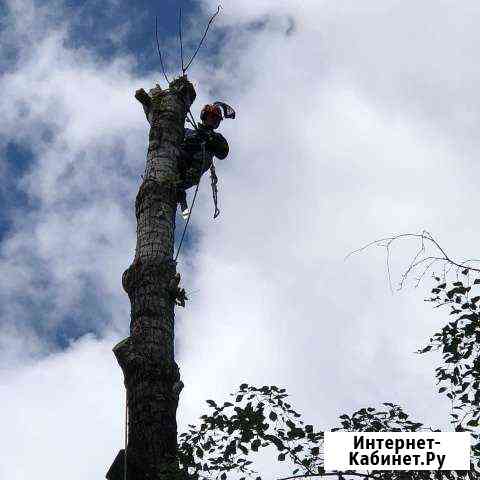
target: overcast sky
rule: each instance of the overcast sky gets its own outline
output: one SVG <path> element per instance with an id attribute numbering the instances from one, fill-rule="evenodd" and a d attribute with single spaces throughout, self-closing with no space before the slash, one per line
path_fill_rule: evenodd
<path id="1" fill-rule="evenodd" d="M 398 403 L 416 419 L 434 427 L 448 428 L 449 401 L 436 393 L 434 370 L 440 359 L 413 354 L 449 316 L 423 301 L 432 285 L 427 278 L 416 290 L 412 284 L 392 295 L 386 275 L 384 250 L 368 250 L 345 261 L 344 255 L 370 241 L 392 233 L 431 231 L 455 258 L 479 257 L 476 233 L 480 110 L 480 65 L 478 61 L 480 5 L 477 1 L 341 0 L 223 0 L 223 9 L 189 75 L 197 90 L 194 114 L 208 101 L 223 100 L 237 109 L 237 120 L 225 120 L 220 129 L 230 143 L 231 155 L 218 165 L 221 216 L 214 221 L 208 178 L 202 184 L 179 269 L 191 298 L 186 309 L 177 310 L 176 356 L 185 386 L 179 406 L 179 426 L 195 422 L 205 409 L 204 399 L 224 400 L 241 382 L 284 386 L 306 421 L 326 429 L 336 425 L 339 414 L 388 401 Z M 0 176 L 0 426 L 0 480 L 102 478 L 122 445 L 124 396 L 122 375 L 110 348 L 128 334 L 130 304 L 121 287 L 121 276 L 132 260 L 135 246 L 134 199 L 143 173 L 148 135 L 143 109 L 133 97 L 135 90 L 163 83 L 154 46 L 154 17 L 158 13 L 160 35 L 171 77 L 178 74 L 179 52 L 175 37 L 179 2 L 107 0 L 7 0 L 0 8 Z M 183 1 L 186 49 L 191 53 L 216 5 L 215 0 Z M 416 247 L 410 243 L 392 250 L 392 278 L 397 281 Z M 259 461 L 266 479 L 287 471 L 272 458 Z"/>

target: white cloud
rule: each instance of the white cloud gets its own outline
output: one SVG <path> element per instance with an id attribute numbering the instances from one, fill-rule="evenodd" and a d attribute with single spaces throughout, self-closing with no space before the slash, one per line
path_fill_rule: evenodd
<path id="1" fill-rule="evenodd" d="M 185 384 L 180 414 L 182 424 L 197 420 L 202 399 L 223 397 L 241 382 L 284 385 L 292 392 L 292 400 L 310 421 L 328 428 L 341 412 L 386 401 L 399 402 L 422 422 L 446 425 L 447 402 L 435 394 L 433 371 L 437 358 L 416 357 L 413 353 L 441 323 L 441 314 L 423 303 L 424 289 L 391 296 L 385 277 L 383 252 L 368 252 L 344 261 L 347 252 L 388 233 L 431 229 L 452 253 L 475 258 L 476 238 L 471 224 L 475 214 L 478 95 L 474 87 L 480 78 L 471 46 L 477 43 L 478 12 L 474 2 L 454 3 L 372 2 L 360 8 L 358 2 L 305 2 L 295 8 L 291 2 L 227 2 L 218 20 L 227 32 L 217 63 L 197 61 L 190 72 L 199 92 L 194 111 L 218 96 L 237 108 L 238 118 L 221 126 L 231 145 L 230 159 L 219 162 L 221 217 L 213 222 L 208 180 L 204 178 L 192 221 L 201 234 L 195 251 L 181 257 L 180 266 L 187 289 L 194 292 L 186 310 L 177 313 L 177 354 Z M 51 471 L 46 449 L 57 448 L 54 478 L 101 475 L 113 457 L 117 438 L 121 439 L 121 376 L 109 348 L 128 326 L 128 302 L 120 287 L 121 273 L 132 259 L 135 237 L 133 201 L 144 160 L 147 131 L 142 111 L 131 95 L 140 86 L 148 88 L 153 78 L 136 78 L 129 56 L 104 63 L 91 51 L 69 49 L 63 44 L 69 27 L 52 23 L 41 33 L 34 29 L 17 69 L 2 78 L 0 137 L 30 143 L 36 159 L 22 185 L 39 209 L 19 218 L 12 236 L 3 242 L 2 276 L 6 308 L 2 318 L 7 387 L 3 395 L 11 434 L 3 473 L 12 478 L 23 468 L 21 479 Z M 45 295 L 38 278 L 47 278 L 53 287 L 47 294 L 52 309 L 50 322 L 61 322 L 66 313 L 78 308 L 86 276 L 101 294 L 108 317 L 104 340 L 84 339 L 65 352 L 39 361 L 31 359 L 46 347 L 21 321 L 35 314 L 17 301 L 21 291 L 39 306 Z M 398 277 L 411 255 L 411 246 L 393 251 L 392 270 Z M 19 2 L 28 25 L 33 15 L 26 2 Z M 41 127 L 54 131 L 53 141 L 42 140 Z M 25 434 L 21 427 L 27 421 L 37 433 Z M 266 20 L 265 27 L 251 27 L 255 20 Z M 86 451 L 92 456 L 91 465 L 85 466 Z M 204 2 L 205 12 L 217 6 Z M 98 436 L 88 445 L 93 428 Z M 14 362 L 28 362 L 15 369 Z"/>
<path id="2" fill-rule="evenodd" d="M 111 349 L 112 337 L 99 344 L 87 336 L 66 351 L 23 368 L 17 368 L 4 373 L 0 389 L 3 407 L 0 415 L 3 433 L 8 432 L 8 441 L 2 440 L 2 461 L 0 465 L 0 478 L 26 479 L 37 473 L 43 477 L 63 478 L 67 472 L 74 478 L 103 477 L 117 452 L 123 445 L 124 400 L 122 396 L 123 387 L 121 373 L 117 370 Z M 119 401 L 112 402 L 113 397 Z"/>
<path id="3" fill-rule="evenodd" d="M 458 97 L 449 97 L 450 86 L 454 84 L 466 110 L 477 98 L 463 91 L 462 70 L 478 79 L 470 61 L 443 57 L 443 42 L 459 40 L 447 49 L 451 53 L 477 37 L 473 27 L 458 37 L 448 36 L 449 5 L 435 9 L 435 24 L 443 29 L 441 44 L 435 43 L 423 29 L 427 14 L 406 2 L 374 3 L 368 9 L 349 2 L 307 2 L 299 9 L 274 2 L 246 2 L 224 5 L 224 23 L 234 30 L 224 47 L 222 59 L 225 68 L 213 77 L 238 107 L 238 119 L 224 126 L 232 145 L 232 156 L 221 172 L 220 196 L 224 215 L 217 223 L 206 228 L 199 251 L 216 252 L 199 256 L 192 279 L 206 299 L 186 313 L 188 324 L 198 322 L 198 318 L 209 318 L 213 330 L 225 331 L 224 322 L 238 324 L 235 333 L 222 335 L 214 346 L 211 331 L 206 334 L 205 356 L 212 356 L 209 371 L 221 357 L 223 376 L 217 372 L 216 381 L 220 389 L 240 372 L 254 382 L 285 382 L 298 393 L 310 414 L 330 425 L 339 411 L 388 399 L 405 404 L 416 417 L 432 423 L 444 423 L 448 405 L 434 394 L 433 361 L 412 354 L 438 325 L 440 312 L 432 313 L 422 301 L 423 291 L 391 298 L 383 274 L 383 257 L 367 253 L 343 263 L 345 254 L 368 241 L 392 232 L 416 232 L 426 226 L 460 256 L 475 256 L 469 235 L 476 187 L 471 174 L 477 170 L 472 151 L 461 143 L 469 128 L 441 112 L 459 110 Z M 269 308 L 259 323 L 249 310 L 252 294 L 265 284 L 267 288 L 264 299 Z M 413 250 L 400 248 L 394 252 L 393 267 L 398 276 Z M 240 357 L 224 355 L 224 345 L 244 345 L 243 336 L 252 342 Z M 220 271 L 237 262 L 248 266 L 250 274 L 222 276 Z M 293 35 L 287 35 L 278 14 L 291 15 L 296 25 Z M 262 15 L 268 20 L 265 29 L 256 32 L 240 22 L 253 22 Z M 404 50 L 400 35 L 412 15 L 417 15 L 405 34 L 407 46 Z M 455 17 L 457 22 L 466 21 L 472 13 L 468 6 Z M 436 70 L 428 61 L 432 52 L 440 64 Z M 411 80 L 407 94 L 403 87 L 406 77 Z M 197 217 L 208 216 L 209 203 Z M 256 347 L 258 339 L 266 338 L 261 347 Z M 197 349 L 201 339 L 195 330 Z M 456 70 L 450 71 L 450 59 Z"/>

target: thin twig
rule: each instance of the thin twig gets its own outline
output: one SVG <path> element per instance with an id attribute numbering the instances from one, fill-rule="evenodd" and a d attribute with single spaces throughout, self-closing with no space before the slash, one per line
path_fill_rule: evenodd
<path id="1" fill-rule="evenodd" d="M 421 265 L 426 262 L 431 261 L 430 267 L 434 265 L 433 264 L 439 261 L 444 261 L 446 260 L 442 257 L 436 257 L 430 256 L 424 258 L 417 262 L 413 263 L 411 263 L 407 269 L 402 275 L 398 290 L 402 289 L 407 279 L 409 274 L 414 270 Z"/>
<path id="2" fill-rule="evenodd" d="M 388 244 L 395 240 L 402 238 L 418 238 L 422 236 L 419 234 L 401 234 L 399 235 L 387 237 L 373 241 L 363 246 L 358 249 L 352 251 L 345 256 L 344 260 L 347 260 L 351 256 L 355 254 L 360 253 L 372 246 L 386 246 L 381 244 L 386 243 Z"/>
<path id="3" fill-rule="evenodd" d="M 179 13 L 179 36 L 180 44 L 181 62 L 182 74 L 186 73 L 185 72 L 184 64 L 183 49 L 182 30 L 182 9 L 180 6 Z"/>
<path id="4" fill-rule="evenodd" d="M 416 289 L 418 287 L 421 281 L 422 281 L 426 274 L 431 268 L 438 260 L 439 259 L 435 259 L 429 263 L 420 276 L 421 277 L 418 277 L 415 285 Z"/>
<path id="5" fill-rule="evenodd" d="M 388 244 L 386 248 L 387 252 L 386 257 L 386 264 L 388 280 L 390 290 L 393 295 L 393 291 L 391 278 L 390 259 L 390 245 Z"/>
<path id="6" fill-rule="evenodd" d="M 191 59 L 186 66 L 184 70 L 184 74 L 186 72 L 196 56 L 203 43 L 205 39 L 211 24 L 215 18 L 219 13 L 221 6 L 222 5 L 218 5 L 217 12 L 213 14 L 209 21 L 205 31 L 201 40 L 196 50 Z"/>
<path id="7" fill-rule="evenodd" d="M 162 56 L 159 45 L 158 34 L 158 18 L 156 15 L 155 20 L 155 27 L 156 41 L 157 49 L 163 74 L 168 85 L 170 82 L 167 77 L 165 70 Z"/>

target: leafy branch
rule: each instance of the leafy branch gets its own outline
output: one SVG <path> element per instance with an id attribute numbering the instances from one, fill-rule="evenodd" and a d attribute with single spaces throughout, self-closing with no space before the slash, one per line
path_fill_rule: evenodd
<path id="1" fill-rule="evenodd" d="M 323 433 L 314 431 L 313 425 L 306 425 L 299 419 L 300 415 L 285 400 L 288 396 L 285 390 L 274 386 L 264 386 L 260 388 L 242 383 L 237 392 L 230 394 L 235 397 L 234 403 L 226 402 L 221 405 L 212 400 L 206 400 L 213 413 L 201 415 L 201 422 L 198 426 L 190 425 L 188 431 L 180 435 L 181 442 L 179 448 L 181 465 L 190 469 L 188 473 L 202 477 L 225 480 L 227 472 L 235 472 L 243 474 L 242 479 L 254 477 L 258 480 L 262 477 L 251 467 L 252 462 L 246 458 L 250 452 L 257 452 L 262 448 L 273 446 L 278 452 L 277 461 L 284 461 L 288 458 L 297 467 L 293 472 L 294 476 L 299 471 L 310 474 L 322 471 L 321 465 L 323 461 L 319 455 Z"/>
<path id="2" fill-rule="evenodd" d="M 472 447 L 473 456 L 478 457 L 477 466 L 480 467 L 480 319 L 479 305 L 480 299 L 480 278 L 473 278 L 469 269 L 463 269 L 454 281 L 449 281 L 434 275 L 436 286 L 431 290 L 432 296 L 425 301 L 434 303 L 435 307 L 449 307 L 451 316 L 455 319 L 450 321 L 438 332 L 433 335 L 426 346 L 417 352 L 421 354 L 431 351 L 438 351 L 442 352 L 443 364 L 436 369 L 436 379 L 440 387 L 438 391 L 446 395 L 452 403 L 451 422 L 457 431 L 469 431 L 476 442 Z"/>
<path id="3" fill-rule="evenodd" d="M 474 480 L 473 472 L 403 471 L 374 471 L 366 474 L 354 471 L 325 471 L 323 464 L 323 432 L 317 430 L 300 420 L 300 414 L 294 410 L 286 400 L 288 396 L 285 390 L 274 386 L 264 386 L 260 388 L 242 384 L 237 392 L 231 394 L 235 399 L 235 404 L 227 401 L 221 405 L 212 400 L 206 400 L 212 413 L 202 415 L 199 426 L 189 425 L 189 431 L 180 435 L 179 456 L 181 466 L 193 478 L 226 480 L 228 472 L 242 475 L 241 480 L 248 478 L 262 479 L 251 466 L 252 462 L 247 456 L 252 452 L 257 452 L 262 448 L 274 446 L 278 452 L 278 461 L 284 461 L 288 459 L 292 467 L 292 475 L 279 480 L 313 477 L 335 477 L 339 480 L 350 478 L 381 480 L 442 480 L 446 478 L 452 480 Z M 381 410 L 370 407 L 363 408 L 350 415 L 344 414 L 340 416 L 340 426 L 330 431 L 363 432 L 395 432 L 440 431 L 424 427 L 422 423 L 410 419 L 400 406 L 386 402 Z"/>

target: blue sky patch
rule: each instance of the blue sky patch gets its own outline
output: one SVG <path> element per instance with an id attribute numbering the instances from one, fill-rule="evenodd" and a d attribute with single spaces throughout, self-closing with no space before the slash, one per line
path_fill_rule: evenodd
<path id="1" fill-rule="evenodd" d="M 33 158 L 33 154 L 31 150 L 24 145 L 14 142 L 8 142 L 4 149 L 3 157 L 6 165 L 6 174 L 2 180 L 3 185 L 0 191 L 0 201 L 1 205 L 0 212 L 0 242 L 2 241 L 12 226 L 12 216 L 16 210 L 23 209 L 31 210 L 35 208 L 24 191 L 19 188 L 18 181 L 27 170 Z"/>
<path id="2" fill-rule="evenodd" d="M 65 0 L 63 10 L 51 10 L 49 1 L 40 0 L 34 3 L 38 7 L 44 7 L 48 13 L 47 26 L 54 29 L 65 24 L 69 27 L 65 48 L 74 50 L 83 49 L 94 54 L 100 64 L 107 64 L 118 57 L 131 56 L 138 62 L 133 73 L 139 77 L 158 72 L 158 80 L 162 80 L 155 42 L 155 15 L 158 15 L 158 26 L 159 40 L 168 68 L 179 74 L 180 68 L 180 56 L 178 38 L 179 6 L 183 8 L 183 29 L 185 62 L 190 59 L 205 28 L 208 18 L 200 14 L 199 3 L 190 1 L 165 0 L 161 2 L 145 1 L 130 2 L 88 1 L 84 2 Z M 31 331 L 45 342 L 51 351 L 66 349 L 73 341 L 88 333 L 100 336 L 111 320 L 95 284 L 96 278 L 85 278 L 81 296 L 76 306 L 65 316 L 52 322 L 51 318 L 55 308 L 54 295 L 62 293 L 50 290 L 55 288 L 50 282 L 47 269 L 32 251 L 31 258 L 21 260 L 27 270 L 38 264 L 33 270 L 35 274 L 33 289 L 50 294 L 17 296 L 13 300 L 22 313 L 17 326 Z M 26 144 L 4 137 L 2 155 L 6 170 L 0 195 L 0 245 L 14 230 L 15 217 L 21 219 L 35 212 L 38 206 L 20 187 L 20 181 L 32 166 L 35 160 L 34 151 Z M 25 45 L 20 33 L 13 35 L 7 22 L 0 22 L 0 28 L 7 41 L 0 57 L 1 69 L 13 72 L 18 68 L 19 53 Z M 191 221 L 182 247 L 180 262 L 187 256 L 194 255 L 200 240 L 200 232 Z M 42 143 L 49 144 L 55 134 L 39 121 L 35 128 Z M 218 54 L 218 46 L 210 38 L 198 56 Z M 75 195 L 65 201 L 70 210 L 78 204 L 83 204 L 90 199 Z M 183 229 L 184 221 L 177 217 L 176 236 L 176 249 Z M 107 153 L 121 159 L 125 154 L 124 149 L 120 146 Z M 34 35 L 49 36 L 49 29 L 36 31 Z M 29 103 L 22 105 L 16 104 L 15 108 L 24 108 L 28 114 Z M 140 176 L 143 171 L 135 172 L 123 172 L 127 177 L 131 174 Z M 208 179 L 203 182 L 202 188 L 210 188 Z M 192 188 L 187 196 L 190 204 L 193 196 Z M 6 6 L 0 6 L 0 13 L 6 13 Z M 149 132 L 145 126 L 145 147 Z M 145 150 L 137 153 L 145 160 Z M 132 197 L 130 207 L 133 211 L 134 201 Z M 195 15 L 200 15 L 201 21 L 195 19 Z"/>

